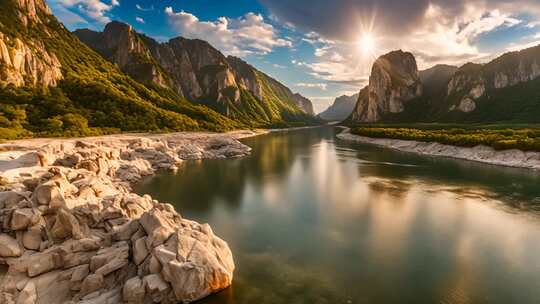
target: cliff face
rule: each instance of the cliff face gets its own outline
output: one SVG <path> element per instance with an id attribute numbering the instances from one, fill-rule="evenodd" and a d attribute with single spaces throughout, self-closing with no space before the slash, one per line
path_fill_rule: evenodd
<path id="1" fill-rule="evenodd" d="M 314 115 L 314 111 L 312 102 L 307 98 L 298 93 L 297 93 L 293 95 L 293 98 L 296 103 L 300 109 L 304 112 L 311 115 Z"/>
<path id="2" fill-rule="evenodd" d="M 438 65 L 418 73 L 413 55 L 399 51 L 390 53 L 379 58 L 374 64 L 369 84 L 360 95 L 355 109 L 350 118 L 351 123 L 380 122 L 484 122 L 503 121 L 538 122 L 540 118 L 535 113 L 540 113 L 540 107 L 535 89 L 540 81 L 540 46 L 516 52 L 507 53 L 486 64 L 467 63 L 459 68 L 447 65 Z"/>
<path id="3" fill-rule="evenodd" d="M 382 116 L 391 113 L 400 113 L 404 111 L 406 102 L 422 95 L 422 86 L 420 80 L 415 58 L 412 54 L 401 51 L 395 51 L 378 58 L 373 66 L 367 89 L 367 96 L 363 96 L 358 100 L 356 108 L 352 114 L 353 121 L 360 122 L 375 122 L 380 120 Z"/>
<path id="4" fill-rule="evenodd" d="M 73 33 L 108 60 L 117 64 L 121 70 L 140 82 L 147 84 L 154 84 L 160 87 L 169 88 L 169 82 L 166 75 L 154 61 L 150 52 L 139 35 L 134 31 L 132 27 L 126 24 L 118 22 L 110 22 L 105 28 L 103 32 L 96 32 L 86 29 L 78 30 Z"/>
<path id="5" fill-rule="evenodd" d="M 146 83 L 151 83 L 169 87 L 192 102 L 205 104 L 230 117 L 248 120 L 252 118 L 263 121 L 281 120 L 290 111 L 293 115 L 302 114 L 313 115 L 311 102 L 294 95 L 288 88 L 259 71 L 239 58 L 224 55 L 205 41 L 196 39 L 175 38 L 165 43 L 160 43 L 149 37 L 136 33 L 129 25 L 116 22 L 106 25 L 104 33 L 98 33 L 87 30 L 81 30 L 74 32 L 82 41 L 111 61 L 119 65 L 121 69 L 137 80 Z M 139 63 L 144 61 L 146 69 L 141 69 Z M 254 107 L 246 104 L 254 102 L 260 104 Z"/>
<path id="6" fill-rule="evenodd" d="M 349 117 L 354 109 L 357 102 L 359 98 L 359 94 L 355 94 L 351 96 L 344 95 L 339 97 L 335 99 L 334 103 L 330 106 L 323 112 L 318 116 L 327 121 L 342 121 Z"/>
<path id="7" fill-rule="evenodd" d="M 41 27 L 42 22 L 51 16 L 50 11 L 42 0 L 7 0 L 9 4 L 2 4 L 2 17 L 10 20 L 13 24 L 5 23 L 0 23 L 0 88 L 10 84 L 18 87 L 27 85 L 36 86 L 56 86 L 58 80 L 62 79 L 61 65 L 55 54 L 48 52 L 43 43 L 37 38 L 24 39 L 19 35 L 12 35 L 12 29 L 7 28 L 16 23 L 25 33 L 33 32 L 37 27 Z"/>
<path id="8" fill-rule="evenodd" d="M 536 79 L 540 76 L 540 47 L 535 47 L 516 52 L 507 53 L 484 65 L 468 63 L 459 69 L 448 83 L 447 92 L 447 96 L 450 101 L 450 106 L 449 111 L 459 111 L 467 113 L 475 110 L 477 106 L 477 100 L 488 95 L 496 90 L 510 87 Z"/>

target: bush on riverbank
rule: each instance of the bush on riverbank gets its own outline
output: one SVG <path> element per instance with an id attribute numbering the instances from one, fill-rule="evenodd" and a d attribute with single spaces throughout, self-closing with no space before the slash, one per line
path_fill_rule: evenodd
<path id="1" fill-rule="evenodd" d="M 540 152 L 540 129 L 524 128 L 526 129 L 488 129 L 484 128 L 472 129 L 457 128 L 445 129 L 434 129 L 430 128 L 426 129 L 416 128 L 390 127 L 356 127 L 351 130 L 352 134 L 375 138 L 384 138 L 406 140 L 411 140 L 425 142 L 435 142 L 443 144 L 466 147 L 472 147 L 480 145 L 488 146 L 498 150 L 517 149 L 525 151 L 536 151 Z"/>

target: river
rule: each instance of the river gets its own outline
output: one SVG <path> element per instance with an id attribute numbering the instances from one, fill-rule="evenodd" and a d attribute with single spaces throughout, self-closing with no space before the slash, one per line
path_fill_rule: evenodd
<path id="1" fill-rule="evenodd" d="M 147 193 L 160 201 L 172 203 L 184 217 L 211 224 L 214 232 L 229 243 L 235 257 L 236 269 L 233 287 L 206 299 L 202 303 L 252 304 L 283 303 L 540 303 L 540 174 L 527 170 L 506 168 L 450 159 L 426 157 L 372 146 L 346 142 L 335 139 L 339 128 L 323 127 L 312 129 L 272 133 L 242 140 L 254 149 L 252 155 L 241 159 L 190 161 L 183 163 L 178 173 L 161 172 L 138 185 L 135 190 L 141 194 Z"/>

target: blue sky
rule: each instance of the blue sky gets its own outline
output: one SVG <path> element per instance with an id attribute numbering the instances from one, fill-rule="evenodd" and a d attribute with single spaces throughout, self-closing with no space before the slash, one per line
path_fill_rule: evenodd
<path id="1" fill-rule="evenodd" d="M 540 1 L 530 0 L 503 1 L 499 0 L 412 0 L 399 2 L 392 0 L 308 0 L 125 0 L 47 0 L 53 11 L 69 29 L 86 28 L 101 30 L 108 21 L 117 20 L 131 24 L 137 30 L 162 41 L 178 36 L 205 39 L 225 53 L 242 57 L 255 66 L 313 101 L 316 111 L 323 111 L 337 96 L 356 93 L 367 83 L 372 63 L 379 56 L 391 50 L 401 49 L 413 52 L 421 69 L 440 63 L 460 65 L 469 61 L 485 62 L 502 53 L 540 44 Z"/>

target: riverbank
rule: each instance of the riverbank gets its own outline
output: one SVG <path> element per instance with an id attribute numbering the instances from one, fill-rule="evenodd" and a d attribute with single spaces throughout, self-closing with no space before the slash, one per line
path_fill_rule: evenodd
<path id="1" fill-rule="evenodd" d="M 228 244 L 216 236 L 207 224 L 200 224 L 181 217 L 171 205 L 159 202 L 146 195 L 141 197 L 131 191 L 131 185 L 161 169 L 175 170 L 183 160 L 240 157 L 250 154 L 251 149 L 237 140 L 266 132 L 239 131 L 225 134 L 198 133 L 150 134 L 129 134 L 77 139 L 32 139 L 6 142 L 0 145 L 0 264 L 8 265 L 8 271 L 0 283 L 0 303 L 63 303 L 67 302 L 100 303 L 191 302 L 228 287 L 233 280 L 234 262 Z"/>
<path id="2" fill-rule="evenodd" d="M 402 140 L 382 138 L 375 138 L 356 135 L 352 134 L 349 127 L 336 136 L 340 139 L 363 143 L 371 144 L 400 151 L 416 153 L 424 155 L 454 158 L 502 166 L 540 170 L 540 152 L 526 152 L 516 149 L 499 151 L 487 146 L 465 147 L 461 147 L 430 142 L 423 142 L 408 140 Z"/>

